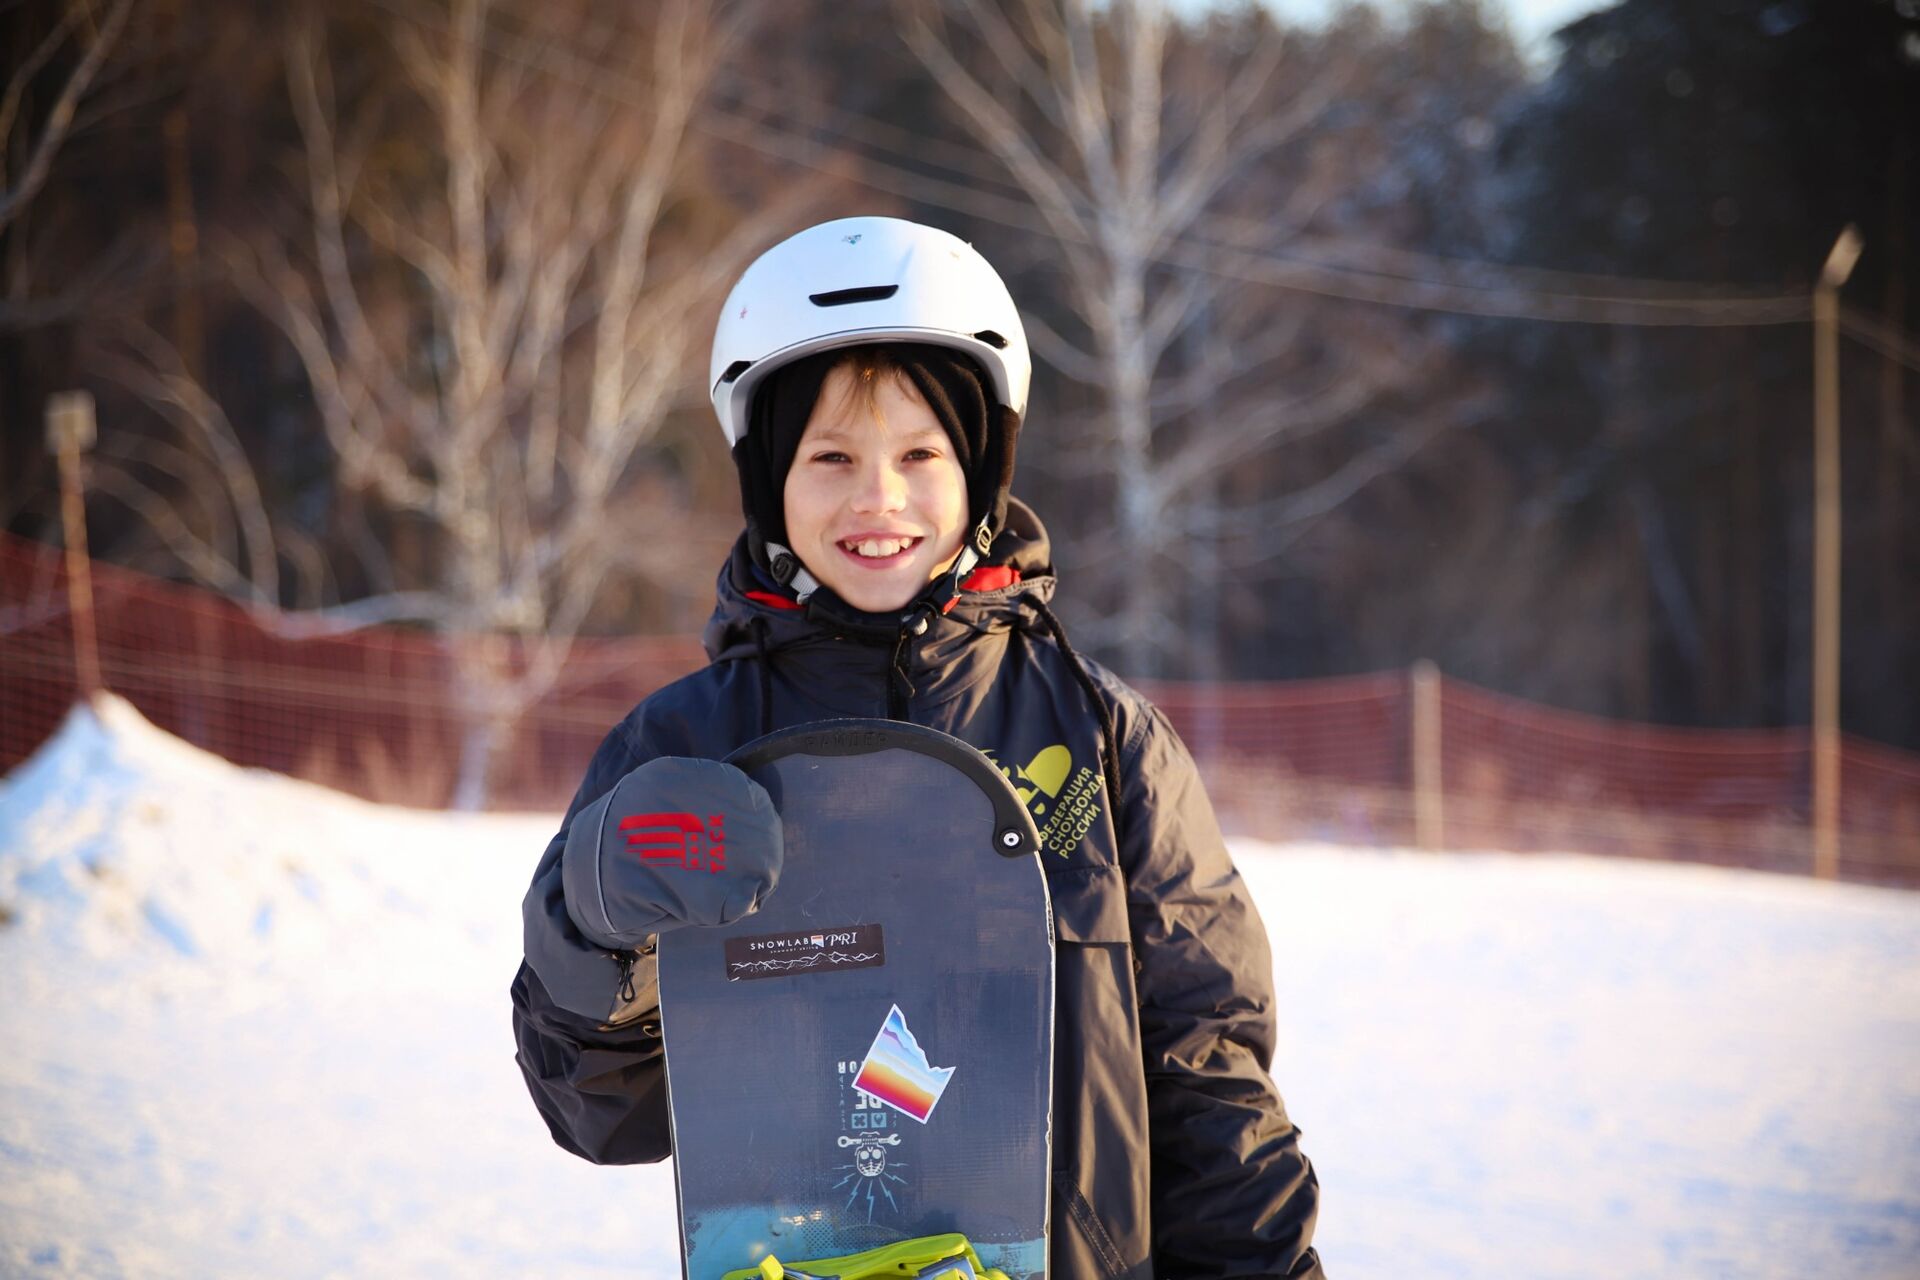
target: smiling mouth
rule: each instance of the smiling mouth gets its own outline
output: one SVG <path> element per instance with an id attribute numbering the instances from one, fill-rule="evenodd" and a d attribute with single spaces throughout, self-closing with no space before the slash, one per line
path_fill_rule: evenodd
<path id="1" fill-rule="evenodd" d="M 837 544 L 842 551 L 857 560 L 876 562 L 892 561 L 914 548 L 923 540 L 919 537 L 893 537 L 889 538 L 866 538 L 842 541 Z"/>

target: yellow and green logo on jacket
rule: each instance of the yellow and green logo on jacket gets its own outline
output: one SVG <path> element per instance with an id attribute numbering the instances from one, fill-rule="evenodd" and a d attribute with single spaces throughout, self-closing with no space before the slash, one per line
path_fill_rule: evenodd
<path id="1" fill-rule="evenodd" d="M 1098 772 L 1086 766 L 1077 767 L 1067 746 L 1055 743 L 1042 749 L 1023 765 L 1002 763 L 991 749 L 984 752 L 1008 779 L 1023 803 L 1027 806 L 1041 835 L 1042 847 L 1064 858 L 1070 855 L 1090 831 L 1102 812 L 1099 796 L 1104 782 Z"/>

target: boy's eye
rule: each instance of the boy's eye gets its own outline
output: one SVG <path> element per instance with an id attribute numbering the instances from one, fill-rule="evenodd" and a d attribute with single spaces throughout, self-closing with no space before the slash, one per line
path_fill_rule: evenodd
<path id="1" fill-rule="evenodd" d="M 918 447 L 907 452 L 905 456 L 907 460 L 916 461 L 932 459 L 939 456 L 938 451 L 930 447 Z"/>

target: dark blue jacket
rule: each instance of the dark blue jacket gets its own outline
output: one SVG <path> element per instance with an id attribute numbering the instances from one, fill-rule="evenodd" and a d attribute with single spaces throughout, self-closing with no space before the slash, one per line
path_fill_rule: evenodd
<path id="1" fill-rule="evenodd" d="M 896 638 L 857 636 L 750 595 L 751 571 L 740 550 L 721 573 L 718 604 L 705 638 L 712 665 L 648 697 L 606 736 L 534 878 L 551 889 L 545 919 L 583 948 L 560 902 L 558 863 L 571 816 L 644 761 L 666 754 L 718 758 L 769 730 L 836 716 L 887 717 L 889 678 L 897 656 L 908 678 L 892 705 L 907 719 L 957 736 L 986 752 L 1013 778 L 1042 831 L 1058 944 L 1051 1271 L 1056 1280 L 1322 1276 L 1311 1242 L 1319 1189 L 1268 1072 L 1277 1035 L 1271 957 L 1265 929 L 1225 847 L 1192 760 L 1163 715 L 1109 672 L 1083 663 L 1110 715 L 1121 790 L 1116 819 L 1102 775 L 1102 728 L 1069 656 L 1049 636 L 1043 609 L 1054 588 L 1045 534 L 1031 512 L 1016 503 L 994 559 L 1020 572 L 1016 584 L 972 592 L 899 651 Z M 600 1024 L 557 1007 L 525 964 L 512 987 L 519 1064 L 558 1144 L 596 1163 L 655 1162 L 672 1154 L 651 961 L 641 960 L 634 999 Z"/>

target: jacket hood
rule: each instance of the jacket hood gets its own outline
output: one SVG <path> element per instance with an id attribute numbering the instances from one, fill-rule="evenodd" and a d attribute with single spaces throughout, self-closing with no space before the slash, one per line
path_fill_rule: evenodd
<path id="1" fill-rule="evenodd" d="M 759 656 L 807 645 L 849 641 L 875 648 L 892 645 L 887 615 L 856 615 L 876 628 L 870 635 L 836 625 L 817 610 L 799 606 L 784 589 L 768 584 L 752 562 L 743 532 L 718 575 L 716 607 L 704 631 L 703 643 L 710 661 L 719 662 Z M 1010 584 L 985 590 L 964 590 L 950 612 L 932 619 L 925 638 L 916 646 L 916 666 L 938 667 L 958 653 L 972 637 L 1026 627 L 1037 614 L 1032 602 L 1049 602 L 1056 587 L 1049 536 L 1036 514 L 1017 498 L 1009 499 L 1007 522 L 982 568 L 1012 568 L 1018 577 Z M 978 568 L 970 580 L 985 576 Z"/>

